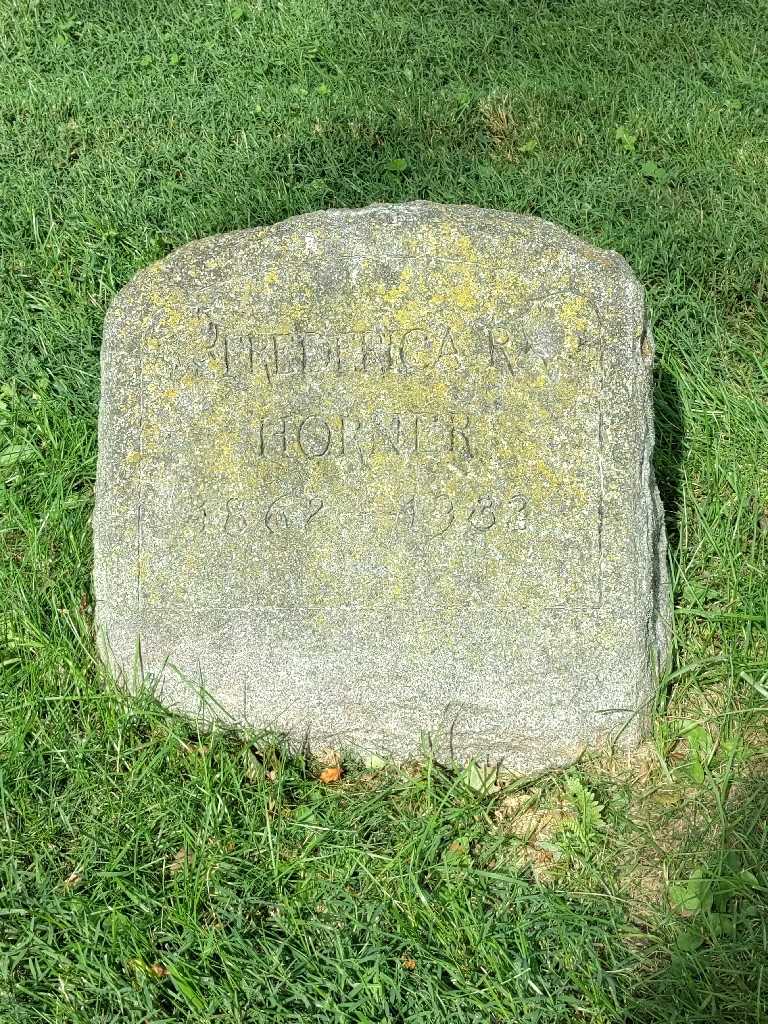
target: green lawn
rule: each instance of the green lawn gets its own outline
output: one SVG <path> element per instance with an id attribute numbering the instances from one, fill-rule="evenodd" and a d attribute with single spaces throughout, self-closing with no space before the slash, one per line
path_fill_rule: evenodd
<path id="1" fill-rule="evenodd" d="M 106 1022 L 569 1022 L 768 1022 L 768 8 L 763 0 L 634 0 L 209 0 L 0 0 L 0 934 L 0 1022 Z M 93 651 L 90 582 L 100 331 L 106 306 L 134 271 L 188 239 L 320 208 L 415 197 L 536 213 L 627 257 L 647 286 L 658 347 L 657 466 L 667 510 L 677 614 L 674 667 L 658 695 L 653 741 L 633 759 L 586 759 L 577 769 L 483 793 L 439 766 L 373 772 L 351 762 L 336 785 L 318 780 L 319 765 L 260 737 L 202 736 L 146 699 L 130 701 L 104 683 Z"/>

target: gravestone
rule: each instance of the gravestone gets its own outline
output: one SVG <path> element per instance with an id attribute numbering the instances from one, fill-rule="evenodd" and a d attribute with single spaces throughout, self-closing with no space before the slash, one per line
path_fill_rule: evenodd
<path id="1" fill-rule="evenodd" d="M 202 718 L 221 717 L 328 745 L 403 758 L 429 748 L 444 759 L 491 758 L 521 772 L 563 763 L 610 737 L 627 746 L 637 743 L 667 644 L 668 604 L 662 513 L 652 471 L 651 341 L 641 288 L 623 258 L 581 242 L 553 224 L 505 212 L 419 203 L 311 213 L 271 226 L 194 241 L 139 273 L 117 296 L 106 319 L 103 352 L 95 531 L 96 614 L 101 654 L 130 687 L 148 678 L 167 705 Z"/>

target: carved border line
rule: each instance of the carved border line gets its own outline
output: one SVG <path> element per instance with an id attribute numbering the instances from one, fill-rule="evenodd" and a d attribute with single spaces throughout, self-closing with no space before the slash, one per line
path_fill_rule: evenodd
<path id="1" fill-rule="evenodd" d="M 137 493 L 136 586 L 136 600 L 137 614 L 142 611 L 142 566 L 143 542 L 143 495 L 144 483 L 143 472 L 144 454 L 143 447 L 144 405 L 145 393 L 143 371 L 143 343 L 144 331 L 139 332 L 138 349 L 139 416 L 138 433 L 138 457 Z"/>

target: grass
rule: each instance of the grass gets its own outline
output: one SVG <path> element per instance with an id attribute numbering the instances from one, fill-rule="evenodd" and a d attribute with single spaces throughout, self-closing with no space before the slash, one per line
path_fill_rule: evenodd
<path id="1" fill-rule="evenodd" d="M 764 5 L 751 3 L 456 0 L 225 0 L 205 4 L 168 0 L 0 0 L 0 370 L 0 608 L 0 1020 L 4 1022 L 487 1022 L 768 1022 L 768 280 L 765 197 L 768 191 L 768 24 Z M 372 771 L 350 762 L 340 782 L 323 784 L 317 763 L 264 737 L 199 736 L 148 699 L 125 699 L 102 680 L 94 653 L 89 587 L 100 329 L 108 301 L 135 270 L 188 239 L 315 209 L 413 197 L 537 213 L 627 257 L 648 288 L 657 342 L 657 466 L 667 510 L 677 614 L 674 664 L 658 695 L 653 739 L 634 758 L 590 757 L 571 770 L 485 792 L 437 765 Z"/>

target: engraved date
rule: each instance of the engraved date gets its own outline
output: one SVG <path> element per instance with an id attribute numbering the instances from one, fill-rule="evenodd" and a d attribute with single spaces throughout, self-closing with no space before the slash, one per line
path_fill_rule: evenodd
<path id="1" fill-rule="evenodd" d="M 234 538 L 246 535 L 257 529 L 263 529 L 270 534 L 307 530 L 312 525 L 320 521 L 326 506 L 321 497 L 285 494 L 267 502 L 238 497 L 194 503 L 184 521 L 200 534 L 218 533 Z"/>
<path id="2" fill-rule="evenodd" d="M 409 494 L 396 506 L 373 499 L 359 507 L 343 509 L 321 496 L 284 493 L 272 499 L 250 499 L 242 496 L 192 502 L 182 520 L 195 534 L 220 535 L 234 539 L 262 531 L 273 536 L 309 533 L 325 524 L 340 528 L 343 523 L 348 530 L 351 521 L 377 521 L 391 534 L 402 536 L 411 534 L 429 543 L 452 532 L 478 536 L 501 531 L 526 531 L 529 525 L 529 501 L 520 493 L 502 499 L 490 494 L 458 499 L 446 493 Z"/>
<path id="3" fill-rule="evenodd" d="M 478 534 L 485 534 L 494 529 L 521 531 L 528 529 L 528 501 L 523 495 L 514 495 L 506 499 L 499 499 L 491 495 L 481 495 L 469 504 L 457 502 L 449 494 L 440 493 L 432 495 L 412 495 L 401 505 L 396 514 L 396 528 L 420 532 L 429 540 L 437 539 L 457 527 Z"/>

